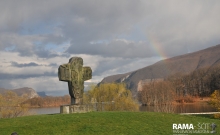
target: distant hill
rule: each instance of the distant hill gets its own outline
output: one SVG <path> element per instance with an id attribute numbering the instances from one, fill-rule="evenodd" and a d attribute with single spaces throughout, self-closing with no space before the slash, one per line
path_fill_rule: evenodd
<path id="1" fill-rule="evenodd" d="M 41 97 L 46 97 L 47 96 L 45 92 L 43 91 L 39 92 L 36 93 Z"/>
<path id="2" fill-rule="evenodd" d="M 10 89 L 10 90 L 14 92 L 19 96 L 26 95 L 26 93 L 29 98 L 39 97 L 39 96 L 34 89 L 26 87 L 22 87 L 24 88 L 12 89 Z M 1 88 L 0 89 L 0 94 L 2 94 L 8 91 L 9 89 Z"/>
<path id="3" fill-rule="evenodd" d="M 207 67 L 211 67 L 220 64 L 220 44 L 218 45 L 195 52 L 170 58 L 168 59 L 162 60 L 154 64 L 128 73 L 109 76 L 104 78 L 100 83 L 107 83 L 118 82 L 116 83 L 122 82 L 126 83 L 127 86 L 132 92 L 134 94 L 136 93 L 138 89 L 138 85 L 144 82 L 154 79 L 162 79 L 171 75 L 179 72 L 184 73 L 188 73 L 200 68 Z"/>

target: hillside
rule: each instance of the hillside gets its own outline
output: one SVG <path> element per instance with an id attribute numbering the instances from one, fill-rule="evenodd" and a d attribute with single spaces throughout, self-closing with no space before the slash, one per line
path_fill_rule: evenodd
<path id="1" fill-rule="evenodd" d="M 139 69 L 135 71 L 123 74 L 116 75 L 105 77 L 100 83 L 122 82 L 126 83 L 127 87 L 132 90 L 133 95 L 137 92 L 138 88 L 138 84 L 139 84 L 144 81 L 148 81 L 154 79 L 162 79 L 168 76 L 179 72 L 184 73 L 188 73 L 200 68 L 207 67 L 211 67 L 220 64 L 220 44 L 206 49 L 191 53 L 170 58 L 168 59 L 162 60 L 152 65 Z"/>
<path id="2" fill-rule="evenodd" d="M 19 96 L 26 95 L 26 93 L 29 98 L 39 97 L 39 96 L 34 89 L 26 87 L 22 87 L 24 88 L 13 89 L 10 91 L 14 92 Z M 0 94 L 7 92 L 9 89 L 1 88 L 0 89 Z"/>
<path id="3" fill-rule="evenodd" d="M 43 91 L 39 92 L 36 93 L 41 97 L 46 97 L 47 96 L 45 92 Z"/>

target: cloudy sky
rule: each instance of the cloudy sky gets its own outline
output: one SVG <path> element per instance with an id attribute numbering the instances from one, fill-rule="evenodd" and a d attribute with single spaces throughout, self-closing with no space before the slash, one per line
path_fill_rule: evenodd
<path id="1" fill-rule="evenodd" d="M 106 76 L 116 74 L 129 72 L 149 65 L 163 59 L 204 49 L 215 45 L 220 44 L 220 1 L 216 0 L 159 0 L 80 0 L 38 0 L 32 1 L 20 0 L 16 1 L 10 0 L 0 0 L 0 87 L 10 89 L 24 87 L 30 87 L 38 91 L 44 91 L 49 95 L 61 95 L 68 94 L 68 90 L 67 83 L 58 81 L 57 70 L 60 65 L 68 62 L 69 58 L 76 56 L 82 57 L 84 61 L 84 65 L 92 67 L 93 73 L 93 78 L 85 83 L 87 84 L 100 82 Z"/>

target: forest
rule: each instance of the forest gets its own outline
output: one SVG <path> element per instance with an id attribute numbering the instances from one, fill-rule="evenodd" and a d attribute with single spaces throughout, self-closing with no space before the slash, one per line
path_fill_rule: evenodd
<path id="1" fill-rule="evenodd" d="M 153 80 L 143 86 L 143 90 L 138 92 L 138 98 L 140 102 L 144 105 L 148 105 L 165 104 L 170 103 L 174 101 L 181 102 L 194 102 L 194 98 L 198 98 L 209 97 L 215 90 L 219 90 L 220 88 L 220 66 L 214 66 L 216 67 L 203 68 L 195 70 L 192 72 L 188 74 L 177 73 L 164 79 L 163 81 Z"/>

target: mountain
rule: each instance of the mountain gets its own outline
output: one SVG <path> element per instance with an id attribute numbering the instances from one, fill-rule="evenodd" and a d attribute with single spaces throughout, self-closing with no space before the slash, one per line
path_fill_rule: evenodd
<path id="1" fill-rule="evenodd" d="M 14 92 L 19 96 L 27 95 L 29 98 L 39 97 L 39 96 L 34 89 L 26 87 L 22 87 L 24 88 L 13 89 L 10 91 Z M 0 94 L 2 94 L 8 91 L 10 89 L 0 88 Z"/>
<path id="2" fill-rule="evenodd" d="M 39 92 L 36 93 L 41 97 L 46 97 L 47 96 L 45 92 L 43 91 Z"/>
<path id="3" fill-rule="evenodd" d="M 127 86 L 132 92 L 134 95 L 141 87 L 141 85 L 153 79 L 157 80 L 158 79 L 162 79 L 169 76 L 170 75 L 181 72 L 182 73 L 188 73 L 200 68 L 207 67 L 211 67 L 220 64 L 220 44 L 218 45 L 195 52 L 170 58 L 163 60 L 160 61 L 152 65 L 127 73 L 109 76 L 104 78 L 100 83 L 110 83 L 115 82 L 117 83 L 124 82 Z"/>

